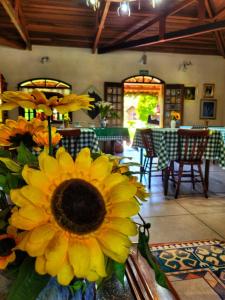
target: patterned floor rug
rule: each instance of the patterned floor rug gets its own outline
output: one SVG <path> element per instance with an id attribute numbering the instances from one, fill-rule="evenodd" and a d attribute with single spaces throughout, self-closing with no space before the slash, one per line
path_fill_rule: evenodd
<path id="1" fill-rule="evenodd" d="M 159 264 L 161 268 L 166 274 L 173 287 L 176 291 L 180 299 L 185 300 L 214 300 L 221 299 L 225 300 L 225 242 L 214 240 L 209 241 L 199 241 L 176 243 L 171 243 L 151 245 L 152 252 Z"/>

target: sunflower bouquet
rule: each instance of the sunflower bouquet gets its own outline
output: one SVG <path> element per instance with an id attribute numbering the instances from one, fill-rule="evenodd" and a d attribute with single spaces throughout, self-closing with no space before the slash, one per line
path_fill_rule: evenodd
<path id="1" fill-rule="evenodd" d="M 171 114 L 171 120 L 176 120 L 174 121 L 180 120 L 181 116 L 180 118 L 180 113 L 176 111 L 172 111 Z"/>
<path id="2" fill-rule="evenodd" d="M 90 98 L 75 95 L 62 98 L 51 97 L 48 101 L 42 92 L 35 91 L 31 93 L 13 92 L 5 92 L 2 96 L 2 109 L 12 109 L 19 106 L 26 108 L 42 109 L 48 117 L 48 122 L 35 119 L 28 122 L 20 116 L 17 121 L 9 120 L 0 126 L 0 145 L 5 148 L 0 150 L 0 271 L 0 279 L 4 276 L 8 281 L 9 293 L 2 294 L 0 298 L 9 300 L 80 299 L 94 299 L 96 283 L 100 285 L 103 280 L 115 273 L 121 282 L 125 271 L 125 264 L 131 245 L 130 236 L 137 235 L 137 224 L 130 218 L 139 212 L 141 201 L 145 199 L 147 195 L 143 185 L 139 183 L 129 170 L 129 166 L 121 163 L 114 157 L 110 157 L 102 153 L 93 156 L 88 148 L 83 148 L 74 160 L 62 146 L 53 154 L 52 147 L 57 145 L 61 137 L 51 125 L 50 118 L 53 107 L 61 113 L 65 113 L 82 108 L 91 109 Z M 37 155 L 32 154 L 31 150 L 37 147 L 44 146 L 44 150 Z"/>
<path id="3" fill-rule="evenodd" d="M 50 118 L 50 110 L 55 108 L 64 113 L 81 108 L 89 109 L 91 105 L 86 97 L 77 96 L 59 99 L 50 98 L 50 103 L 46 101 L 44 94 L 34 92 L 30 94 L 9 92 L 3 95 L 3 109 L 16 107 L 20 105 L 24 107 L 41 108 L 48 114 L 48 123 L 37 120 L 27 121 L 19 116 L 18 121 L 8 120 L 0 129 L 0 143 L 9 150 L 1 149 L 0 154 L 0 280 L 7 280 L 5 285 L 9 286 L 9 292 L 2 292 L 0 287 L 0 299 L 15 300 L 82 300 L 91 300 L 95 298 L 95 286 L 100 286 L 105 279 L 115 275 L 122 284 L 125 271 L 125 263 L 129 253 L 131 245 L 130 236 L 135 236 L 139 230 L 140 252 L 154 269 L 156 273 L 156 280 L 161 281 L 161 285 L 167 286 L 164 278 L 151 259 L 148 247 L 148 232 L 149 225 L 143 221 L 143 225 L 137 224 L 131 218 L 139 212 L 141 203 L 147 196 L 144 186 L 138 182 L 129 169 L 129 164 L 121 163 L 120 159 L 100 153 L 91 155 L 89 148 L 82 149 L 75 159 L 62 147 L 58 148 L 53 156 L 52 146 L 56 145 L 60 138 L 51 126 Z M 48 146 L 37 156 L 33 155 L 30 150 L 37 145 Z M 11 155 L 11 149 L 16 150 L 16 155 Z"/>

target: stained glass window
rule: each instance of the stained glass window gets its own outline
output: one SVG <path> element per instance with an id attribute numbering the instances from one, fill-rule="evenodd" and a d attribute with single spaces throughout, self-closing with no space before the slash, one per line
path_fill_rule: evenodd
<path id="1" fill-rule="evenodd" d="M 59 93 L 63 95 L 67 95 L 71 93 L 72 87 L 71 85 L 62 81 L 59 81 L 55 79 L 43 78 L 36 78 L 34 79 L 30 79 L 22 82 L 18 84 L 18 90 L 26 92 L 31 92 L 35 89 L 37 89 L 43 92 L 54 92 Z M 42 119 L 43 117 L 43 112 L 40 110 L 24 109 L 20 109 L 20 115 L 23 115 L 27 120 L 31 120 L 32 118 L 37 117 Z M 58 113 L 54 108 L 52 116 L 52 121 L 58 122 L 62 122 L 63 120 L 63 115 Z M 72 121 L 72 114 L 70 114 L 70 118 Z"/>

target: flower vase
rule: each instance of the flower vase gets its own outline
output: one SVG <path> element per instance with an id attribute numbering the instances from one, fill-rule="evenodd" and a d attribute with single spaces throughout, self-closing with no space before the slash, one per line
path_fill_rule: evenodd
<path id="1" fill-rule="evenodd" d="M 107 127 L 107 119 L 106 118 L 102 118 L 101 120 L 100 118 L 100 126 L 103 128 Z"/>
<path id="2" fill-rule="evenodd" d="M 171 128 L 176 128 L 176 120 L 171 120 L 170 125 Z"/>
<path id="3" fill-rule="evenodd" d="M 96 290 L 95 283 L 92 283 L 85 281 L 86 285 L 84 290 L 83 288 L 83 292 L 81 288 L 77 290 L 73 290 L 73 287 L 63 286 L 58 284 L 56 279 L 52 277 L 47 285 L 41 292 L 36 299 L 37 300 L 94 300 L 96 297 Z M 76 282 L 75 280 L 75 284 L 76 286 Z"/>
<path id="4" fill-rule="evenodd" d="M 69 122 L 68 121 L 64 121 L 64 128 L 69 128 L 70 126 Z"/>

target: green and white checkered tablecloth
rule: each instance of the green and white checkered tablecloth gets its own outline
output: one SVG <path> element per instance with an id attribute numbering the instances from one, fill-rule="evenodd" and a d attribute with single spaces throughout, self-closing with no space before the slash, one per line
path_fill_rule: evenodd
<path id="1" fill-rule="evenodd" d="M 128 128 L 120 127 L 108 127 L 104 128 L 95 128 L 93 129 L 95 132 L 98 140 L 101 141 L 124 141 L 122 140 L 130 141 L 130 138 Z"/>
<path id="2" fill-rule="evenodd" d="M 154 148 L 158 158 L 158 169 L 161 170 L 167 167 L 170 160 L 174 160 L 178 158 L 178 151 L 177 153 L 178 145 L 178 138 L 177 129 L 172 129 L 166 128 L 168 129 L 152 129 L 153 140 Z M 225 142 L 221 131 L 211 130 L 206 151 L 205 150 L 204 158 L 208 160 L 217 160 L 219 164 L 222 168 L 225 168 Z M 142 142 L 140 133 L 141 129 L 137 129 L 134 138 L 133 142 L 132 147 L 137 148 L 144 148 Z"/>
<path id="3" fill-rule="evenodd" d="M 90 148 L 91 152 L 99 152 L 100 150 L 98 140 L 94 130 L 93 129 L 83 128 L 79 128 L 81 131 L 81 133 L 79 137 L 77 138 L 68 137 L 64 137 L 62 141 L 62 144 L 69 153 L 74 156 L 78 153 L 79 153 L 81 149 L 86 147 Z"/>

